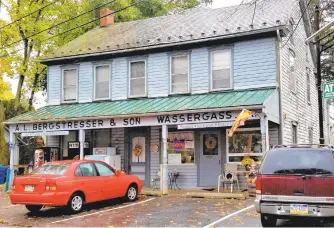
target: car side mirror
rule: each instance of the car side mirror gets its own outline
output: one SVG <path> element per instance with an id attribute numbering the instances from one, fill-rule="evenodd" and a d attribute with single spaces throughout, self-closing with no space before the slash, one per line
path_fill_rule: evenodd
<path id="1" fill-rule="evenodd" d="M 120 176 L 121 174 L 122 173 L 118 170 L 115 171 L 116 176 Z"/>

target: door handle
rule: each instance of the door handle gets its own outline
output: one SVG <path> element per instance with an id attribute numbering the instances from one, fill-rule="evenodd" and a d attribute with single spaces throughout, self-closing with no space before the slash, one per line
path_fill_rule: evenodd
<path id="1" fill-rule="evenodd" d="M 219 164 L 221 164 L 221 161 L 219 159 Z"/>

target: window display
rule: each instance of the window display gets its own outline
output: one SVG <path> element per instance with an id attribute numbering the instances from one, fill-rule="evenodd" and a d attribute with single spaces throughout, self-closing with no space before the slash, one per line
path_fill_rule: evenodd
<path id="1" fill-rule="evenodd" d="M 240 163 L 244 158 L 246 156 L 248 156 L 255 161 L 259 161 L 262 157 L 262 139 L 260 130 L 253 130 L 244 129 L 240 130 L 237 130 L 232 137 L 228 137 L 228 162 L 236 162 Z"/>
<path id="2" fill-rule="evenodd" d="M 195 163 L 195 159 L 194 132 L 169 132 L 168 135 L 168 164 L 180 164 Z"/>

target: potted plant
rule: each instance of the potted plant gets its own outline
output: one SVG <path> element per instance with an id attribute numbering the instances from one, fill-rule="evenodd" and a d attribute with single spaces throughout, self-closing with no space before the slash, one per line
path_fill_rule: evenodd
<path id="1" fill-rule="evenodd" d="M 250 159 L 249 155 L 246 155 L 241 162 L 241 164 L 245 167 L 246 171 L 250 171 L 250 166 L 256 162 L 251 158 Z"/>

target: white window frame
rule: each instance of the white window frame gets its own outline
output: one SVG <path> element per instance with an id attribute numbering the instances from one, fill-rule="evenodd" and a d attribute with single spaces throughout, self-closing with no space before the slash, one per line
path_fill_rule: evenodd
<path id="1" fill-rule="evenodd" d="M 169 90 L 170 94 L 185 94 L 190 93 L 190 55 L 188 54 L 178 54 L 176 55 L 170 55 L 169 60 L 169 85 L 170 83 Z M 172 76 L 173 78 L 172 71 L 172 58 L 177 57 L 184 57 L 185 55 L 188 59 L 188 87 L 186 92 L 180 92 L 182 93 L 174 92 L 172 90 Z"/>
<path id="2" fill-rule="evenodd" d="M 68 68 L 63 68 L 62 71 L 62 81 L 61 85 L 62 89 L 61 99 L 62 103 L 73 103 L 78 101 L 78 88 L 79 84 L 78 79 L 78 75 L 79 71 L 78 67 L 72 67 Z M 65 93 L 64 92 L 64 71 L 68 71 L 70 70 L 76 70 L 76 99 L 71 101 L 65 101 L 64 98 Z"/>
<path id="3" fill-rule="evenodd" d="M 292 93 L 296 94 L 297 92 L 297 83 L 296 66 L 296 55 L 294 51 L 290 49 L 289 48 L 289 88 Z M 291 68 L 291 60 L 290 58 L 293 57 L 294 61 L 294 70 L 292 73 Z M 291 88 L 292 80 L 294 80 L 294 84 L 295 88 Z M 293 76 L 294 78 L 291 77 Z"/>
<path id="4" fill-rule="evenodd" d="M 197 165 L 196 160 L 197 160 L 196 157 L 196 147 L 195 145 L 194 151 L 194 161 L 193 163 L 189 163 L 173 164 L 168 164 L 168 166 L 195 166 Z M 189 133 L 193 134 L 194 144 L 195 144 L 195 131 L 186 131 L 180 130 L 182 131 L 171 131 L 167 133 L 167 138 L 169 133 Z M 167 150 L 167 163 L 168 161 L 168 148 Z M 167 143 L 168 145 L 168 142 Z"/>
<path id="5" fill-rule="evenodd" d="M 105 100 L 109 100 L 111 97 L 111 64 L 96 64 L 98 65 L 94 65 L 93 80 L 93 99 L 94 101 Z M 102 66 L 108 66 L 109 68 L 109 94 L 107 98 L 96 98 L 96 69 L 97 67 L 101 67 Z"/>
<path id="6" fill-rule="evenodd" d="M 225 48 L 223 49 L 211 50 L 210 53 L 210 65 L 209 69 L 210 79 L 210 91 L 216 91 L 231 90 L 233 87 L 233 69 L 232 52 L 232 48 Z M 229 52 L 230 56 L 230 86 L 227 88 L 222 88 L 214 89 L 213 86 L 213 73 L 212 75 L 213 69 L 213 54 L 219 52 L 225 52 L 223 51 Z"/>
<path id="7" fill-rule="evenodd" d="M 309 68 L 306 68 L 307 84 L 306 82 L 307 88 L 306 87 L 307 95 L 307 101 L 310 105 L 311 103 L 311 79 L 310 72 Z"/>
<path id="8" fill-rule="evenodd" d="M 132 60 L 128 62 L 128 76 L 129 80 L 128 81 L 128 94 L 129 98 L 133 98 L 146 97 L 147 95 L 147 60 L 145 59 L 139 59 L 137 60 Z M 144 62 L 145 64 L 145 93 L 141 95 L 131 95 L 131 63 L 135 63 L 137 62 Z"/>
<path id="9" fill-rule="evenodd" d="M 229 138 L 228 134 L 230 129 L 226 129 L 226 161 L 227 163 L 236 164 L 241 164 L 241 162 L 231 162 L 229 161 L 229 157 L 244 157 L 246 155 L 255 156 L 259 156 L 263 157 L 264 155 L 264 153 L 250 153 L 252 154 L 246 153 L 230 154 L 229 151 Z M 236 129 L 235 132 L 255 131 L 260 131 L 261 133 L 261 128 L 239 128 L 241 129 Z M 263 147 L 262 150 L 263 152 Z"/>

